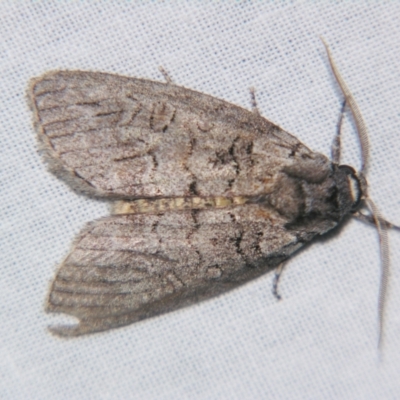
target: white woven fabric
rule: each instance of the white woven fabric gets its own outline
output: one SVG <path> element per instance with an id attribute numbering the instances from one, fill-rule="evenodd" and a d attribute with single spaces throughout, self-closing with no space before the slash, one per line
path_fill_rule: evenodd
<path id="1" fill-rule="evenodd" d="M 36 142 L 25 94 L 29 79 L 52 69 L 78 69 L 109 72 L 160 80 L 159 65 L 168 70 L 176 83 L 250 108 L 249 87 L 255 86 L 261 113 L 299 138 L 312 149 L 329 155 L 342 98 L 328 65 L 319 34 L 326 38 L 341 72 L 354 95 L 369 127 L 371 147 L 370 194 L 385 216 L 400 224 L 400 136 L 400 3 L 299 4 L 256 2 L 74 2 L 66 1 L 44 2 L 0 2 L 0 148 L 1 158 L 0 181 L 0 269 L 0 399 L 400 399 L 400 268 L 400 233 L 390 232 L 392 274 L 386 318 L 383 362 L 378 362 L 377 339 L 377 298 L 380 270 L 377 231 L 353 219 L 328 239 L 312 244 L 291 259 L 281 280 L 282 301 L 277 302 L 271 294 L 272 273 L 229 294 L 186 309 L 112 331 L 69 340 L 55 338 L 47 332 L 47 325 L 67 321 L 67 317 L 44 314 L 43 307 L 50 280 L 75 236 L 86 222 L 107 214 L 107 205 L 75 194 L 48 172 L 36 150 Z M 351 120 L 347 116 L 344 129 L 345 162 L 359 167 L 359 149 Z"/>

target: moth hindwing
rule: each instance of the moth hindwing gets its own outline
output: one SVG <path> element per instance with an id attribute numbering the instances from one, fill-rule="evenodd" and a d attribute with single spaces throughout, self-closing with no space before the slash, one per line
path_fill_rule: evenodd
<path id="1" fill-rule="evenodd" d="M 293 136 L 259 115 L 213 97 L 172 84 L 96 72 L 55 71 L 33 80 L 28 91 L 40 143 L 51 171 L 80 193 L 113 202 L 112 215 L 88 223 L 77 237 L 69 254 L 60 267 L 51 286 L 46 307 L 48 311 L 65 313 L 80 319 L 77 325 L 52 327 L 54 333 L 64 336 L 73 336 L 110 329 L 173 310 L 225 292 L 278 266 L 305 243 L 335 227 L 344 217 L 357 208 L 362 192 L 359 179 L 353 169 L 331 161 L 323 155 L 312 151 Z"/>

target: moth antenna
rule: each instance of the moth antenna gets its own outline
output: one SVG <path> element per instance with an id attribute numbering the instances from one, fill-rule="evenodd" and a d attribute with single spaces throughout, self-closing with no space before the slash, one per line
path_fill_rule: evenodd
<path id="1" fill-rule="evenodd" d="M 167 84 L 173 84 L 173 83 L 172 79 L 167 71 L 161 66 L 157 67 L 163 76 Z"/>
<path id="2" fill-rule="evenodd" d="M 382 218 L 378 209 L 368 195 L 367 190 L 368 186 L 365 178 L 367 171 L 369 159 L 369 144 L 367 130 L 366 126 L 360 111 L 350 91 L 340 74 L 325 40 L 321 36 L 321 40 L 325 47 L 331 68 L 344 96 L 346 101 L 350 108 L 356 125 L 358 136 L 360 141 L 362 157 L 362 165 L 359 174 L 364 195 L 365 202 L 371 214 L 370 219 L 376 227 L 378 232 L 380 248 L 381 268 L 381 276 L 378 301 L 378 318 L 379 322 L 378 331 L 378 349 L 382 349 L 383 341 L 384 315 L 386 304 L 390 269 L 389 258 L 389 249 L 387 229 L 390 225 L 395 226 L 389 223 Z M 369 218 L 364 215 L 364 220 Z"/>
<path id="3" fill-rule="evenodd" d="M 362 161 L 361 171 L 365 176 L 367 171 L 369 159 L 369 142 L 368 138 L 367 129 L 361 113 L 352 95 L 345 82 L 341 76 L 335 63 L 332 56 L 328 46 L 324 39 L 321 36 L 321 40 L 325 47 L 330 65 L 337 82 L 339 85 L 344 96 L 346 101 L 350 108 L 357 128 L 358 135 L 361 145 Z"/>
<path id="4" fill-rule="evenodd" d="M 378 305 L 379 330 L 378 339 L 378 348 L 382 350 L 383 340 L 384 316 L 387 295 L 390 270 L 389 257 L 389 249 L 387 229 L 387 225 L 383 223 L 383 219 L 380 215 L 379 211 L 371 199 L 367 198 L 366 203 L 370 211 L 376 226 L 378 233 L 380 246 L 381 264 L 381 274 L 379 294 Z"/>
<path id="5" fill-rule="evenodd" d="M 342 105 L 338 122 L 337 127 L 337 131 L 336 135 L 333 140 L 331 152 L 332 162 L 336 164 L 340 164 L 341 150 L 341 131 L 344 114 L 346 106 L 346 99 L 345 99 Z"/>

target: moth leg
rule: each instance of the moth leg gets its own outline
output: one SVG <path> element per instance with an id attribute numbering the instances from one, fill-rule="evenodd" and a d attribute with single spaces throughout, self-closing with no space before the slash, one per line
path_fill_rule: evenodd
<path id="1" fill-rule="evenodd" d="M 373 215 L 369 215 L 365 214 L 360 211 L 359 211 L 354 214 L 355 218 L 363 222 L 371 225 L 376 226 L 375 220 Z M 384 219 L 380 218 L 380 223 L 387 229 L 391 229 L 400 230 L 400 226 L 398 226 Z"/>
<path id="2" fill-rule="evenodd" d="M 161 66 L 159 66 L 159 70 L 163 76 L 167 84 L 173 84 L 173 81 L 168 72 Z"/>
<path id="3" fill-rule="evenodd" d="M 344 101 L 341 108 L 339 119 L 337 125 L 337 131 L 332 143 L 331 153 L 332 161 L 335 164 L 340 164 L 341 148 L 341 131 L 344 114 L 346 106 L 346 100 L 344 100 Z"/>
<path id="4" fill-rule="evenodd" d="M 273 294 L 277 300 L 281 300 L 281 296 L 278 292 L 278 285 L 281 275 L 286 264 L 286 262 L 281 262 L 276 269 L 274 278 L 273 282 L 273 286 L 272 291 Z"/>
<path id="5" fill-rule="evenodd" d="M 257 104 L 255 93 L 255 88 L 253 87 L 250 88 L 251 104 L 252 112 L 258 115 L 260 115 L 260 113 Z"/>

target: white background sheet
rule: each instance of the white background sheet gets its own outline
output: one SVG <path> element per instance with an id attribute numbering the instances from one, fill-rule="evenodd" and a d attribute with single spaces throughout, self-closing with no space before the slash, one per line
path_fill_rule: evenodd
<path id="1" fill-rule="evenodd" d="M 400 224 L 400 143 L 400 4 L 379 2 L 330 4 L 302 3 L 169 1 L 137 2 L 113 2 L 63 1 L 45 2 L 5 1 L 0 3 L 0 189 L 1 193 L 0 212 L 0 398 L 15 399 L 331 399 L 398 399 L 400 395 L 400 233 L 390 232 L 392 273 L 386 318 L 383 362 L 378 362 L 377 339 L 377 298 L 380 271 L 378 241 L 375 229 L 353 220 L 326 240 L 315 243 L 291 259 L 281 281 L 282 301 L 277 302 L 271 294 L 272 273 L 217 299 L 113 331 L 70 340 L 57 339 L 49 334 L 46 326 L 71 319 L 44 313 L 43 307 L 50 282 L 59 263 L 65 257 L 73 238 L 86 222 L 107 214 L 107 205 L 77 195 L 47 171 L 36 149 L 35 135 L 25 95 L 29 79 L 50 70 L 71 69 L 103 71 L 160 80 L 159 65 L 168 70 L 176 83 L 250 108 L 249 86 L 255 86 L 261 114 L 291 132 L 312 149 L 329 155 L 342 98 L 330 70 L 319 35 L 326 37 L 341 72 L 353 93 L 369 127 L 371 147 L 370 194 L 385 216 Z M 344 130 L 345 162 L 359 167 L 359 149 L 352 123 L 347 114 Z"/>

